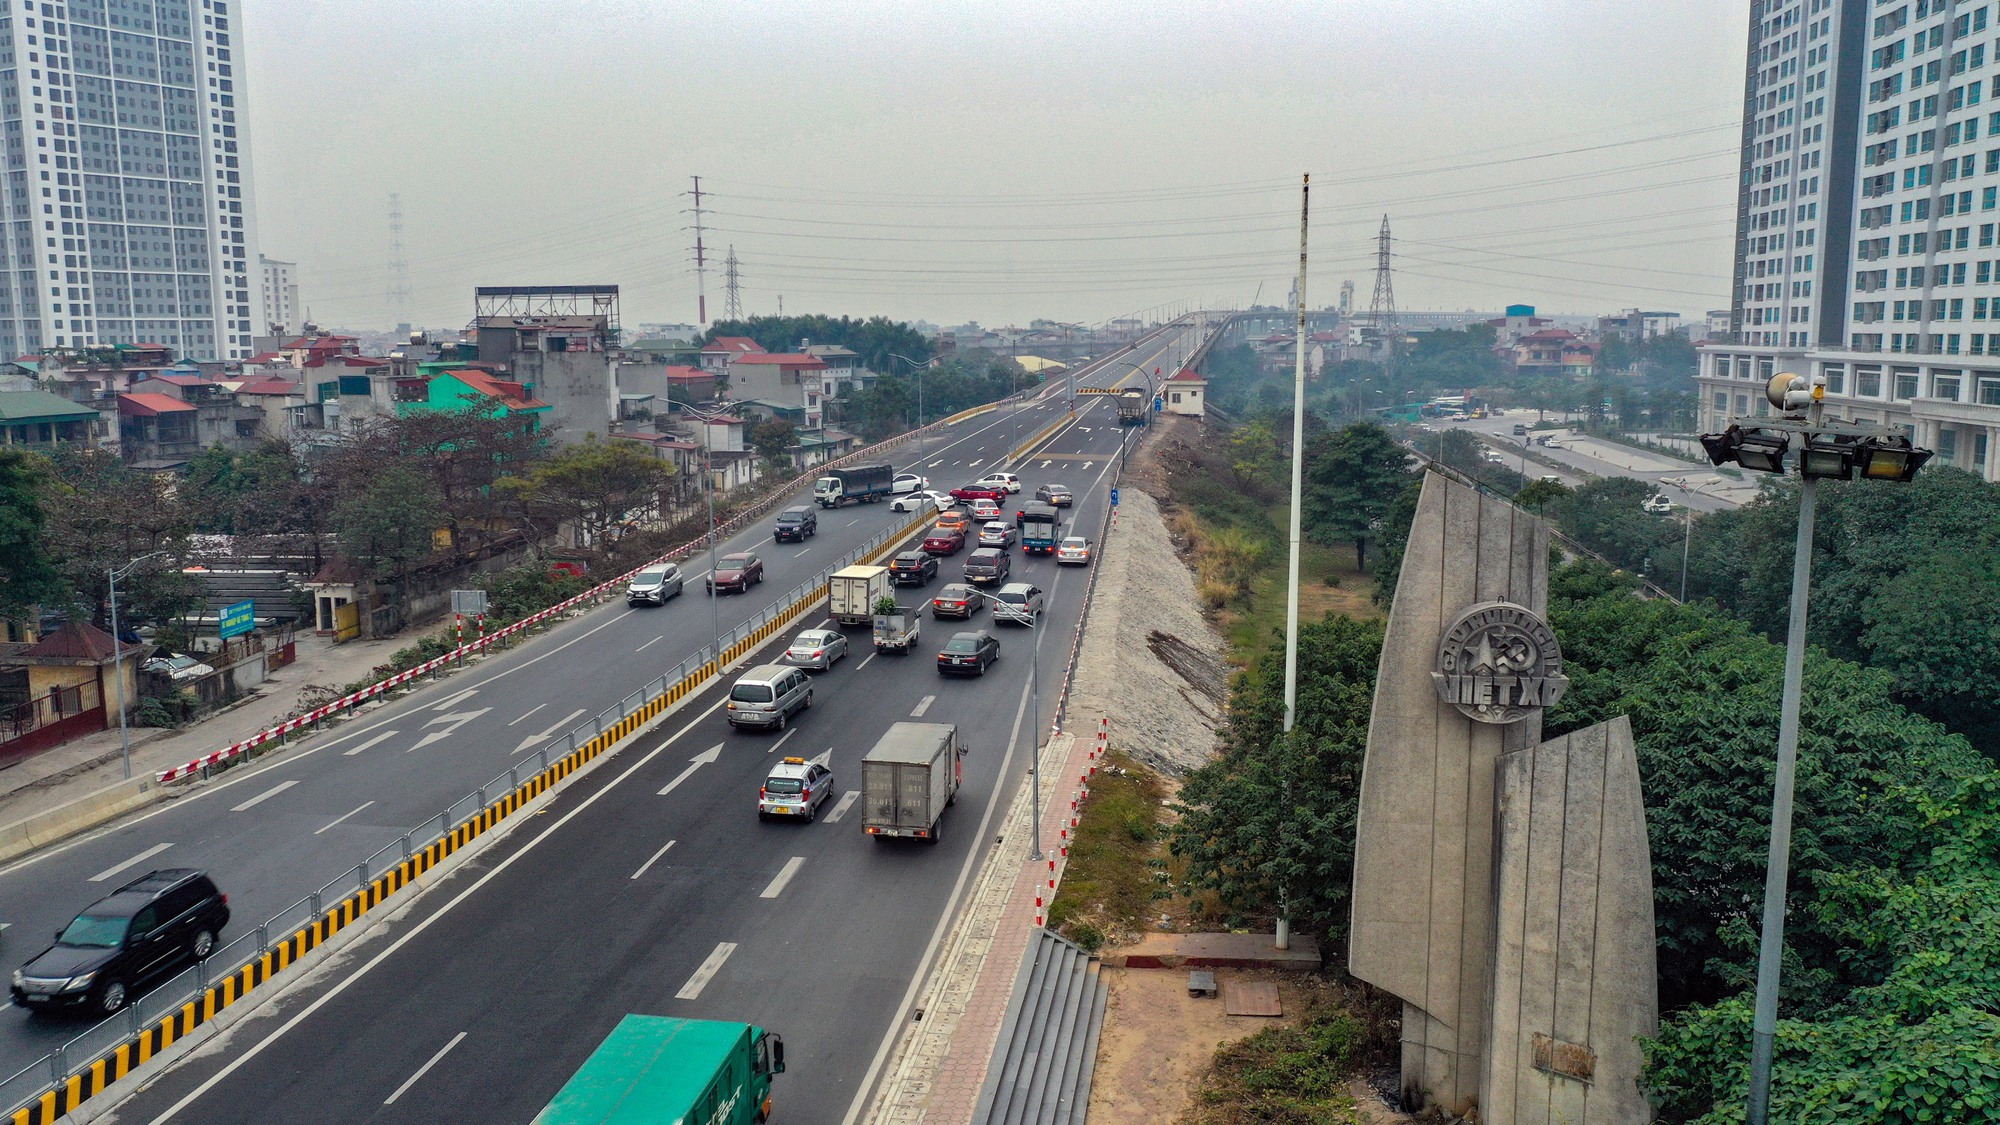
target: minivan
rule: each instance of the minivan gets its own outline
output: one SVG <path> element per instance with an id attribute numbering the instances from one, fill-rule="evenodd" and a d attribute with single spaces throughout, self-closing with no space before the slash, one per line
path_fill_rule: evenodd
<path id="1" fill-rule="evenodd" d="M 682 592 L 684 580 L 679 568 L 674 563 L 662 563 L 644 568 L 634 575 L 628 587 L 626 595 L 629 606 L 652 605 L 662 605 L 668 599 L 678 595 Z"/>
<path id="2" fill-rule="evenodd" d="M 772 664 L 755 667 L 743 673 L 732 687 L 726 709 L 728 722 L 734 727 L 758 727 L 783 730 L 793 714 L 810 707 L 812 700 L 812 687 L 804 671 L 798 668 Z"/>

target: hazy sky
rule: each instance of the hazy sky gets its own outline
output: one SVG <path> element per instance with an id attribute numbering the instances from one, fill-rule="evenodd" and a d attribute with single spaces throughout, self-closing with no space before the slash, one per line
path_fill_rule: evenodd
<path id="1" fill-rule="evenodd" d="M 1747 0 L 1672 0 L 1651 6 L 1524 0 L 1407 4 L 1382 0 L 1033 3 L 690 3 L 665 0 L 243 0 L 262 252 L 299 262 L 302 297 L 321 325 L 389 327 L 389 193 L 400 192 L 414 320 L 435 327 L 466 323 L 475 284 L 620 284 L 624 322 L 695 320 L 690 175 L 703 176 L 710 319 L 724 311 L 722 258 L 734 244 L 747 313 L 817 312 L 1001 325 L 1038 316 L 1089 323 L 1166 303 L 1282 303 L 1296 269 L 1299 173 L 1313 173 L 1310 304 L 1333 304 L 1345 278 L 1365 309 L 1373 290 L 1376 231 L 1385 212 L 1394 226 L 1394 291 L 1399 309 L 1493 308 L 1518 300 L 1552 311 L 1599 313 L 1634 305 L 1698 315 L 1727 301 Z"/>

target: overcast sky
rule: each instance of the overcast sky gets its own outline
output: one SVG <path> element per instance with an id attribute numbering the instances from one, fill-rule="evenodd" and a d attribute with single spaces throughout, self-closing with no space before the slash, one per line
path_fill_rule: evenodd
<path id="1" fill-rule="evenodd" d="M 1590 315 L 1636 305 L 1694 315 L 1726 305 L 1747 0 L 1610 5 L 1569 0 L 1134 2 L 694 3 L 678 0 L 243 0 L 260 235 L 266 256 L 297 261 L 303 299 L 321 325 L 390 327 L 388 195 L 400 192 L 414 321 L 438 328 L 467 322 L 475 284 L 619 284 L 625 323 L 695 320 L 691 175 L 703 176 L 710 319 L 724 311 L 723 256 L 735 246 L 744 311 L 865 315 L 996 326 L 1039 317 L 1090 323 L 1160 305 L 1282 303 L 1297 268 L 1299 174 L 1313 174 L 1309 303 L 1329 306 L 1349 279 L 1364 309 L 1374 289 L 1375 235 L 1385 212 L 1394 226 L 1394 294 L 1400 310 L 1491 309 L 1513 302 Z"/>

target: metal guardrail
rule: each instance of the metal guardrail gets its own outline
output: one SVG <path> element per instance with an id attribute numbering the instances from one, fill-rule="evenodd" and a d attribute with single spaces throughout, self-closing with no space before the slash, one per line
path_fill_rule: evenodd
<path id="1" fill-rule="evenodd" d="M 846 566 L 877 560 L 926 524 L 926 516 L 881 532 L 722 638 L 720 660 L 708 645 L 624 700 L 571 729 L 557 752 L 555 738 L 536 752 L 533 761 L 514 766 L 383 847 L 368 858 L 215 951 L 210 957 L 145 993 L 123 1011 L 81 1032 L 41 1059 L 0 1082 L 0 1101 L 16 1125 L 49 1125 L 158 1052 L 212 1018 L 480 836 L 702 686 L 824 599 L 829 574 Z"/>

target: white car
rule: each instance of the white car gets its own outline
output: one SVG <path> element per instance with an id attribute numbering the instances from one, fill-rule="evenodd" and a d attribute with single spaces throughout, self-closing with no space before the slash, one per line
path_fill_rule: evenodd
<path id="1" fill-rule="evenodd" d="M 1013 525 L 998 520 L 985 523 L 980 530 L 978 540 L 980 547 L 997 547 L 1003 549 L 1011 548 L 1018 538 L 1018 529 Z"/>
<path id="2" fill-rule="evenodd" d="M 919 474 L 912 473 L 896 474 L 892 482 L 891 494 L 898 495 L 915 492 L 929 488 L 929 482 L 927 478 Z"/>
<path id="3" fill-rule="evenodd" d="M 990 473 L 975 484 L 1003 488 L 1010 493 L 1020 493 L 1022 485 L 1017 475 L 1007 472 Z"/>
<path id="4" fill-rule="evenodd" d="M 896 496 L 891 502 L 891 511 L 900 513 L 921 512 L 935 506 L 935 501 L 931 493 L 920 491 Z"/>
<path id="5" fill-rule="evenodd" d="M 1643 503 L 1643 507 L 1646 512 L 1656 514 L 1663 514 L 1671 512 L 1672 504 L 1666 496 L 1657 494 L 1650 497 Z"/>

